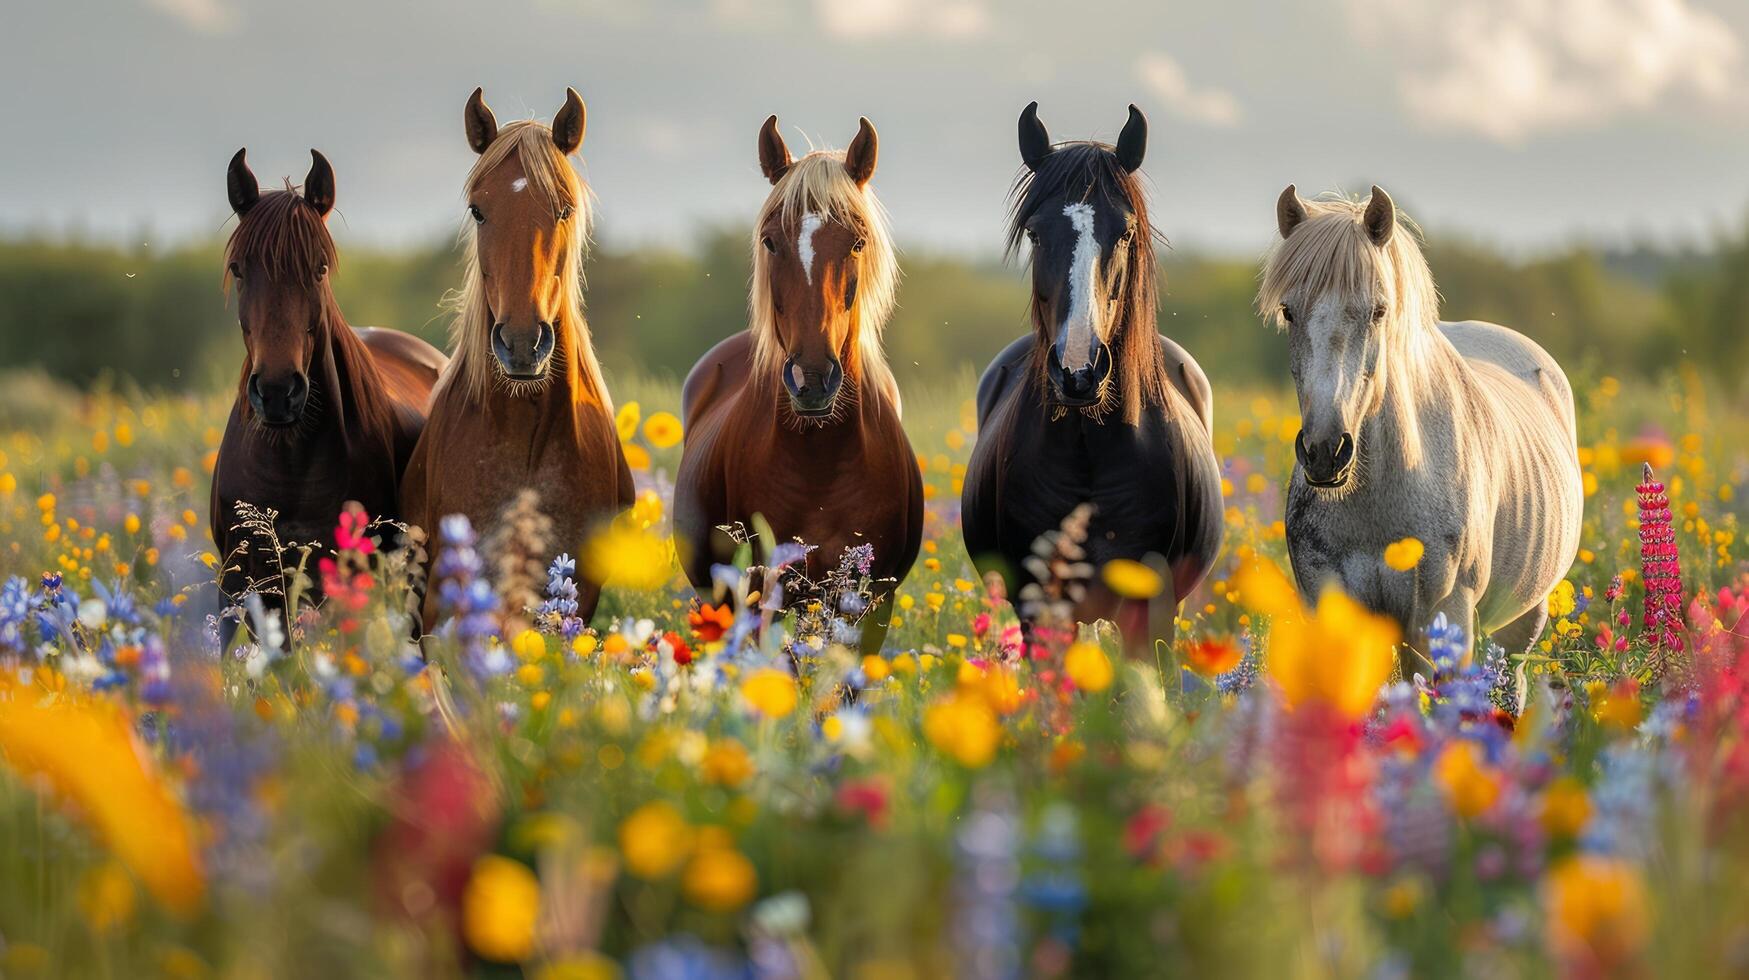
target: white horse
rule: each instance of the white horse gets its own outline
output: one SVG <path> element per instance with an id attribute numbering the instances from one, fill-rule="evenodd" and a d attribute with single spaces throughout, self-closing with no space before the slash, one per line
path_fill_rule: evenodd
<path id="1" fill-rule="evenodd" d="M 1435 283 L 1411 229 L 1400 228 L 1393 201 L 1376 185 L 1368 201 L 1302 200 L 1290 184 L 1277 201 L 1280 239 L 1266 259 L 1257 307 L 1287 332 L 1302 421 L 1286 514 L 1287 547 L 1299 589 L 1310 597 L 1334 580 L 1353 598 L 1400 621 L 1412 649 L 1425 657 L 1427 627 L 1442 611 L 1473 642 L 1477 625 L 1509 652 L 1524 652 L 1539 638 L 1547 622 L 1546 597 L 1569 570 L 1579 545 L 1583 500 L 1571 387 L 1559 365 L 1539 345 L 1513 330 L 1485 322 L 1440 322 Z M 1409 536 L 1424 543 L 1424 557 L 1409 571 L 1396 571 L 1383 561 L 1387 545 Z M 1400 660 L 1406 674 L 1418 666 L 1408 651 Z"/>

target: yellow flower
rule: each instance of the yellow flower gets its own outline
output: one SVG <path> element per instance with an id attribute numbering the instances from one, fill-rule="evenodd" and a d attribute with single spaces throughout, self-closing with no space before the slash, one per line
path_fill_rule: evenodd
<path id="1" fill-rule="evenodd" d="M 1077 642 L 1071 646 L 1065 654 L 1064 671 L 1078 689 L 1090 693 L 1097 693 L 1106 690 L 1112 683 L 1114 676 L 1114 668 L 1103 649 L 1096 644 L 1088 642 Z"/>
<path id="2" fill-rule="evenodd" d="M 515 635 L 512 639 L 511 647 L 514 653 L 524 660 L 533 660 L 538 659 L 546 653 L 546 642 L 544 637 L 539 633 L 531 629 L 525 629 Z"/>
<path id="3" fill-rule="evenodd" d="M 477 859 L 465 888 L 462 901 L 463 933 L 469 947 L 485 959 L 505 963 L 514 963 L 529 958 L 534 951 L 540 908 L 540 885 L 532 870 L 520 862 L 493 853 Z"/>
<path id="4" fill-rule="evenodd" d="M 536 663 L 524 663 L 516 670 L 516 677 L 523 686 L 528 688 L 537 687 L 544 679 L 544 670 Z"/>
<path id="5" fill-rule="evenodd" d="M 651 445 L 658 449 L 670 448 L 680 442 L 683 434 L 680 420 L 670 412 L 658 411 L 650 416 L 643 426 L 644 435 Z"/>
<path id="6" fill-rule="evenodd" d="M 1139 600 L 1151 599 L 1160 594 L 1164 586 L 1163 578 L 1158 572 L 1143 563 L 1129 559 L 1119 558 L 1106 562 L 1101 573 L 1103 581 L 1112 592 L 1123 598 Z"/>
<path id="7" fill-rule="evenodd" d="M 45 493 L 38 498 L 37 503 L 39 511 L 45 514 L 52 513 L 56 505 L 56 498 L 54 494 L 50 493 Z"/>
<path id="8" fill-rule="evenodd" d="M 1547 607 L 1550 617 L 1556 620 L 1572 615 L 1576 608 L 1576 596 L 1574 584 L 1569 580 L 1562 580 L 1547 598 Z"/>
<path id="9" fill-rule="evenodd" d="M 1394 648 L 1401 634 L 1393 619 L 1373 614 L 1333 587 L 1326 590 L 1312 615 L 1280 615 L 1274 622 L 1267 656 L 1268 670 L 1291 708 L 1310 702 L 1323 703 L 1347 718 L 1359 719 L 1369 711 L 1383 682 L 1388 678 L 1395 663 Z"/>
<path id="10" fill-rule="evenodd" d="M 597 636 L 590 633 L 580 633 L 571 643 L 572 651 L 580 657 L 585 657 L 594 652 L 599 643 Z"/>
<path id="11" fill-rule="evenodd" d="M 1608 974 L 1608 967 L 1631 958 L 1645 946 L 1650 934 L 1650 905 L 1643 880 L 1637 870 L 1624 859 L 1585 854 L 1568 857 L 1549 871 L 1542 886 L 1548 944 L 1557 955 L 1586 964 L 1588 973 Z"/>
<path id="12" fill-rule="evenodd" d="M 203 900 L 205 883 L 195 844 L 192 820 L 164 782 L 149 753 L 136 743 L 132 721 L 120 708 L 108 702 L 65 701 L 42 703 L 0 674 L 0 756 L 32 786 L 45 790 L 77 811 L 108 850 L 140 880 L 158 903 L 177 916 L 192 917 Z"/>
<path id="13" fill-rule="evenodd" d="M 1238 602 L 1253 613 L 1275 616 L 1298 615 L 1302 609 L 1302 604 L 1297 590 L 1274 562 L 1252 557 L 1244 561 L 1232 581 Z"/>
<path id="14" fill-rule="evenodd" d="M 1424 544 L 1416 537 L 1407 537 L 1387 545 L 1384 551 L 1384 560 L 1387 566 L 1396 571 L 1406 572 L 1418 565 L 1424 554 Z"/>
<path id="15" fill-rule="evenodd" d="M 81 877 L 77 894 L 78 904 L 86 924 L 96 935 L 108 935 L 126 927 L 132 922 L 135 913 L 136 895 L 132 878 L 120 863 L 109 861 L 87 870 Z"/>
<path id="16" fill-rule="evenodd" d="M 628 871 L 635 876 L 651 880 L 666 877 L 679 867 L 691 849 L 692 830 L 682 815 L 669 802 L 653 801 L 635 810 L 621 824 L 618 832 L 620 847 Z"/>
<path id="17" fill-rule="evenodd" d="M 1444 793 L 1453 810 L 1466 819 L 1477 817 L 1491 809 L 1501 795 L 1502 787 L 1500 776 L 1484 763 L 1481 747 L 1467 739 L 1450 743 L 1433 763 L 1433 777 Z"/>
<path id="18" fill-rule="evenodd" d="M 923 730 L 926 737 L 937 749 L 949 755 L 968 768 L 981 768 L 991 761 L 999 744 L 1001 732 L 996 715 L 984 698 L 973 694 L 956 692 L 934 702 L 926 709 L 923 720 Z"/>
<path id="19" fill-rule="evenodd" d="M 1588 796 L 1582 784 L 1571 776 L 1564 776 L 1551 783 L 1543 793 L 1540 808 L 1540 822 L 1547 833 L 1553 838 L 1567 840 L 1577 838 L 1589 821 L 1592 810 Z"/>
<path id="20" fill-rule="evenodd" d="M 615 422 L 619 439 L 622 443 L 631 440 L 636 434 L 641 417 L 641 410 L 637 401 L 628 401 L 621 406 L 616 413 Z"/>
<path id="21" fill-rule="evenodd" d="M 658 589 L 668 582 L 671 572 L 671 554 L 668 540 L 645 530 L 630 527 L 616 520 L 609 528 L 593 536 L 585 545 L 582 555 L 584 570 L 591 579 L 647 591 Z"/>
<path id="22" fill-rule="evenodd" d="M 754 762 L 744 746 L 737 740 L 727 738 L 710 743 L 700 763 L 701 775 L 705 782 L 733 789 L 744 785 L 755 773 Z"/>
<path id="23" fill-rule="evenodd" d="M 798 701 L 798 693 L 795 680 L 787 672 L 773 668 L 762 668 L 751 673 L 741 684 L 740 692 L 753 708 L 767 717 L 780 718 L 787 716 L 795 709 Z"/>
<path id="24" fill-rule="evenodd" d="M 628 467 L 632 470 L 640 472 L 649 470 L 652 463 L 649 452 L 641 445 L 634 443 L 627 443 L 622 445 L 622 450 L 626 458 Z"/>
<path id="25" fill-rule="evenodd" d="M 1644 717 L 1643 706 L 1641 702 L 1638 683 L 1629 677 L 1618 681 L 1606 689 L 1599 683 L 1589 688 L 1593 717 L 1600 725 L 1622 732 L 1629 732 L 1637 729 Z"/>
<path id="26" fill-rule="evenodd" d="M 631 509 L 630 518 L 633 524 L 642 528 L 647 528 L 656 524 L 661 520 L 664 508 L 660 495 L 654 490 L 646 489 L 637 496 Z"/>
<path id="27" fill-rule="evenodd" d="M 620 980 L 623 975 L 618 965 L 610 958 L 594 951 L 587 951 L 544 963 L 533 975 L 533 980 Z"/>
<path id="28" fill-rule="evenodd" d="M 713 912 L 730 912 L 743 906 L 754 897 L 757 887 L 757 874 L 752 862 L 730 844 L 719 843 L 701 847 L 695 857 L 688 863 L 682 878 L 682 888 L 688 900 L 700 908 Z"/>

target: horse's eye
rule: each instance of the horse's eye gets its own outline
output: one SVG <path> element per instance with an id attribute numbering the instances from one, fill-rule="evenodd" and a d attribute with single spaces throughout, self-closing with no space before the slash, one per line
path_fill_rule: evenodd
<path id="1" fill-rule="evenodd" d="M 1284 321 L 1290 324 L 1294 323 L 1294 317 L 1291 308 L 1284 303 L 1281 307 L 1281 314 Z"/>
<path id="2" fill-rule="evenodd" d="M 1037 232 L 1030 227 L 1025 230 L 1025 236 L 1030 244 L 1034 246 L 1038 246 L 1039 238 Z"/>
<path id="3" fill-rule="evenodd" d="M 319 280 L 326 278 L 329 270 L 327 263 L 321 264 L 317 273 L 316 278 Z"/>
<path id="4" fill-rule="evenodd" d="M 481 223 L 485 220 L 483 212 L 476 206 L 470 204 L 468 211 L 476 223 Z"/>
<path id="5" fill-rule="evenodd" d="M 865 239 L 859 238 L 853 244 L 851 251 L 854 253 L 860 253 L 864 250 L 866 243 Z"/>
<path id="6" fill-rule="evenodd" d="M 557 220 L 561 222 L 568 221 L 574 212 L 574 206 L 567 204 L 562 207 L 558 213 Z"/>
<path id="7" fill-rule="evenodd" d="M 770 236 L 766 236 L 762 238 L 762 246 L 770 253 L 775 254 L 776 250 L 776 247 L 774 242 Z"/>
<path id="8" fill-rule="evenodd" d="M 1381 303 L 1375 306 L 1372 312 L 1372 321 L 1379 322 L 1385 318 L 1387 311 L 1385 304 Z"/>
<path id="9" fill-rule="evenodd" d="M 241 269 L 238 263 L 233 262 L 228 265 L 228 271 L 233 280 L 240 283 L 244 280 Z"/>

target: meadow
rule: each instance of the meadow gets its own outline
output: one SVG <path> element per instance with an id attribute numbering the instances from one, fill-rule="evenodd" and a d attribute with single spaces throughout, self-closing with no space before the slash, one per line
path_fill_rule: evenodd
<path id="1" fill-rule="evenodd" d="M 1587 510 L 1580 560 L 1549 600 L 1551 627 L 1529 656 L 1456 658 L 1449 632 L 1432 676 L 1390 677 L 1395 629 L 1335 594 L 1305 608 L 1284 579 L 1282 498 L 1298 424 L 1290 391 L 1216 389 L 1216 445 L 1225 473 L 1226 543 L 1215 575 L 1184 607 L 1178 642 L 1146 662 L 1124 661 L 1110 631 L 1061 623 L 1055 601 L 1091 576 L 1137 597 L 1159 588 L 1146 566 L 1085 567 L 1069 526 L 1053 543 L 1040 642 L 1022 646 L 1012 610 L 977 581 L 957 534 L 958 481 L 975 435 L 968 376 L 907 389 L 907 425 L 928 485 L 924 557 L 900 591 L 898 618 L 882 655 L 860 659 L 840 642 L 866 588 L 852 555 L 811 606 L 786 621 L 771 611 L 772 568 L 795 555 L 756 534 L 703 607 L 676 571 L 667 532 L 669 480 L 680 454 L 673 381 L 611 376 L 640 500 L 612 530 L 564 558 L 529 506 L 493 541 L 449 521 L 418 548 L 390 552 L 398 528 L 342 514 L 339 554 L 286 559 L 290 621 L 220 600 L 205 501 L 228 394 L 70 393 L 38 375 L 9 377 L 0 401 L 0 952 L 0 976 L 291 976 L 772 977 L 1729 975 L 1749 966 L 1749 578 L 1740 513 L 1749 478 L 1749 412 L 1690 367 L 1647 382 L 1576 374 Z M 412 563 L 437 561 L 455 626 L 420 651 L 405 640 Z M 613 578 L 593 625 L 578 623 L 564 605 L 579 567 Z M 296 604 L 300 575 L 323 579 L 329 599 L 316 610 Z M 1412 575 L 1420 543 L 1402 541 L 1385 560 Z M 220 648 L 225 617 L 252 625 L 233 649 Z"/>

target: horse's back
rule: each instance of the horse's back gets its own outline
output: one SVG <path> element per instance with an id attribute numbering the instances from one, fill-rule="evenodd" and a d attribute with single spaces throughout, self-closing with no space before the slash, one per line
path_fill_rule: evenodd
<path id="1" fill-rule="evenodd" d="M 396 330 L 374 327 L 354 328 L 360 340 L 369 351 L 378 370 L 383 376 L 391 398 L 422 416 L 426 414 L 429 395 L 448 362 L 446 356 L 431 344 L 411 334 Z"/>
<path id="2" fill-rule="evenodd" d="M 1497 373 L 1483 369 L 1489 366 L 1514 378 L 1539 396 L 1540 400 L 1563 422 L 1569 439 L 1575 438 L 1576 428 L 1574 400 L 1570 384 L 1563 370 L 1551 355 L 1527 335 L 1487 321 L 1440 322 L 1441 331 L 1463 357 L 1486 378 L 1499 378 Z"/>

